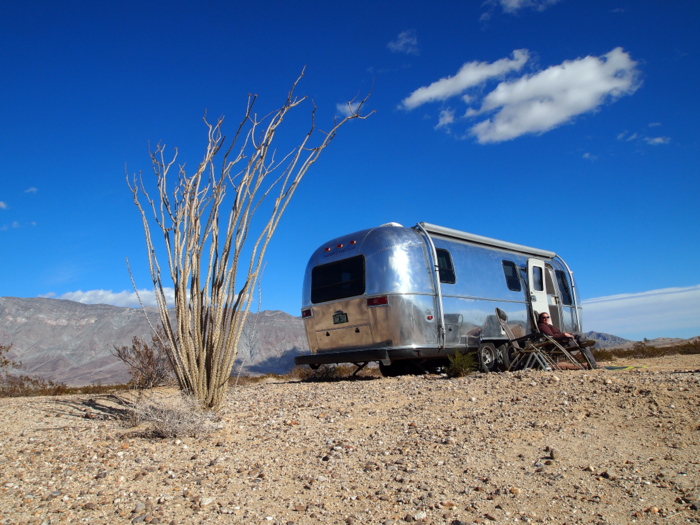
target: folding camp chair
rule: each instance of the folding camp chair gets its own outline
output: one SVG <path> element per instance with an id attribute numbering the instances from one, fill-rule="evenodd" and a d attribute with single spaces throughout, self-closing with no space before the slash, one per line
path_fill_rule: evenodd
<path id="1" fill-rule="evenodd" d="M 573 362 L 576 366 L 576 368 L 585 369 L 580 360 L 573 357 L 573 355 L 566 355 L 577 351 L 581 357 L 582 355 L 591 370 L 595 368 L 594 364 L 589 360 L 588 355 L 578 343 L 576 339 L 572 338 L 568 343 L 563 344 L 555 340 L 549 335 L 541 333 L 538 326 L 539 313 L 532 309 L 532 305 L 530 305 L 533 332 L 540 333 L 543 337 L 547 338 L 552 345 L 552 350 L 556 355 L 557 353 L 565 355 L 566 359 Z"/>
<path id="2" fill-rule="evenodd" d="M 538 367 L 544 370 L 563 370 L 559 362 L 560 357 L 569 362 L 576 368 L 583 369 L 582 365 L 561 345 L 549 336 L 536 332 L 520 338 L 516 338 L 507 323 L 508 319 L 507 314 L 499 308 L 495 308 L 496 314 L 503 331 L 509 339 L 509 351 L 514 355 L 507 370 L 521 368 L 526 369 Z"/>

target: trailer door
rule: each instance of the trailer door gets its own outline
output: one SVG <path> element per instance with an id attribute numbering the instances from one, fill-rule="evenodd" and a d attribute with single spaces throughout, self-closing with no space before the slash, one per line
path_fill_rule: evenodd
<path id="1" fill-rule="evenodd" d="M 533 311 L 538 313 L 549 312 L 548 299 L 545 284 L 545 262 L 539 259 L 533 258 L 529 258 L 527 271 L 528 275 L 528 282 L 531 306 Z M 537 321 L 535 318 L 535 325 Z"/>

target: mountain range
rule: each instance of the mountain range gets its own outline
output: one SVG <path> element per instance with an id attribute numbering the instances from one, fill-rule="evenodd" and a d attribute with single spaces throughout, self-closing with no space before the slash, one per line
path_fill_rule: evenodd
<path id="1" fill-rule="evenodd" d="M 7 357 L 22 363 L 25 373 L 76 386 L 99 383 L 114 384 L 129 382 L 128 368 L 113 355 L 114 346 L 130 346 L 134 335 L 151 342 L 151 329 L 142 309 L 118 307 L 104 304 L 92 305 L 57 299 L 0 297 L 0 345 L 12 345 Z M 281 311 L 264 311 L 249 314 L 244 331 L 233 373 L 242 372 L 246 374 L 285 373 L 293 368 L 293 357 L 309 351 L 302 320 Z M 588 339 L 595 339 L 599 348 L 632 346 L 633 342 L 613 335 L 596 332 L 587 332 Z M 146 312 L 154 324 L 158 319 L 157 309 L 147 307 Z"/>
<path id="2" fill-rule="evenodd" d="M 92 305 L 57 299 L 0 297 L 0 345 L 13 345 L 6 356 L 23 364 L 22 372 L 74 386 L 93 384 L 115 384 L 129 382 L 128 367 L 113 355 L 114 346 L 130 346 L 135 335 L 150 343 L 152 331 L 142 309 L 118 307 L 104 304 Z M 285 373 L 293 367 L 293 357 L 309 350 L 302 320 L 280 311 L 264 311 L 249 314 L 241 341 L 234 371 L 251 374 L 268 373 Z M 146 312 L 154 324 L 159 320 L 156 308 L 147 308 Z"/>

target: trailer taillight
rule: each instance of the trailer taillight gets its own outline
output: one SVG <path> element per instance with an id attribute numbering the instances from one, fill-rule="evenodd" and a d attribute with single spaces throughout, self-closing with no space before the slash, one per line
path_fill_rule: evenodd
<path id="1" fill-rule="evenodd" d="M 302 319 L 304 319 L 312 317 L 313 315 L 312 309 L 303 309 L 301 313 L 302 315 L 301 314 Z"/>
<path id="2" fill-rule="evenodd" d="M 370 307 L 384 306 L 388 305 L 388 297 L 386 296 L 379 296 L 377 297 L 372 297 L 367 299 L 367 306 Z"/>
<path id="3" fill-rule="evenodd" d="M 337 244 L 337 245 L 324 248 L 324 252 L 330 252 L 334 250 L 335 249 L 341 249 L 345 247 L 346 246 L 342 243 Z M 348 246 L 353 246 L 357 244 L 357 240 L 352 240 L 348 242 Z"/>

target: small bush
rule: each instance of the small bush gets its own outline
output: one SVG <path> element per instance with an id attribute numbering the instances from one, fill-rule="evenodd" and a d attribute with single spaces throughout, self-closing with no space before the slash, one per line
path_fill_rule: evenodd
<path id="1" fill-rule="evenodd" d="M 680 344 L 674 347 L 679 354 L 686 355 L 693 355 L 700 354 L 700 338 L 695 338 L 697 339 L 690 340 Z"/>
<path id="2" fill-rule="evenodd" d="M 136 389 L 148 389 L 165 384 L 172 379 L 172 369 L 168 356 L 169 348 L 165 335 L 161 329 L 152 336 L 150 345 L 136 335 L 133 339 L 131 346 L 114 347 L 114 355 L 130 367 L 131 383 Z"/>
<path id="3" fill-rule="evenodd" d="M 68 387 L 63 383 L 55 382 L 51 380 L 22 374 L 18 375 L 5 374 L 0 381 L 0 397 L 18 397 L 41 396 L 53 396 L 62 395 L 68 393 Z"/>
<path id="4" fill-rule="evenodd" d="M 141 395 L 134 401 L 127 403 L 128 407 L 126 421 L 130 426 L 135 426 L 145 423 L 149 425 L 148 436 L 159 438 L 190 437 L 201 437 L 209 434 L 217 429 L 217 415 L 210 410 L 204 410 L 199 403 L 193 396 L 182 393 L 170 395 L 155 392 L 149 395 Z"/>
<path id="5" fill-rule="evenodd" d="M 72 394 L 84 394 L 95 395 L 111 393 L 117 391 L 131 389 L 130 385 L 126 384 L 118 384 L 104 385 L 100 382 L 94 383 L 94 384 L 76 387 L 67 387 L 67 393 Z"/>
<path id="6" fill-rule="evenodd" d="M 596 361 L 599 362 L 611 361 L 615 359 L 615 357 L 611 351 L 607 349 L 592 349 L 592 353 Z"/>
<path id="7" fill-rule="evenodd" d="M 21 364 L 14 361 L 10 359 L 6 356 L 7 352 L 11 349 L 12 345 L 0 345 L 0 369 L 3 373 L 7 373 L 7 369 L 16 369 L 21 367 Z"/>
<path id="8" fill-rule="evenodd" d="M 445 370 L 446 374 L 451 378 L 458 377 L 463 377 L 477 370 L 478 368 L 478 364 L 474 353 L 464 353 L 456 352 L 454 356 L 448 356 L 449 362 Z"/>
<path id="9" fill-rule="evenodd" d="M 22 368 L 22 364 L 10 359 L 6 356 L 7 352 L 11 349 L 11 345 L 0 345 L 0 397 L 18 397 L 37 396 L 60 395 L 66 393 L 68 389 L 65 384 L 46 379 L 40 377 L 23 374 L 11 374 L 9 370 Z"/>

